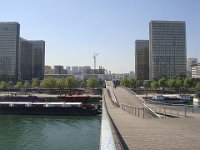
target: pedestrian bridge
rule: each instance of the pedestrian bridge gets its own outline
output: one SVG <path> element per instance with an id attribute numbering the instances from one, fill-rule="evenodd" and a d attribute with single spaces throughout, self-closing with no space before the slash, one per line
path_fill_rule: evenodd
<path id="1" fill-rule="evenodd" d="M 199 131 L 200 123 L 200 114 L 188 113 L 185 106 L 175 107 L 156 105 L 148 104 L 147 105 L 143 99 L 133 92 L 125 88 L 119 87 L 114 87 L 112 81 L 107 81 L 106 87 L 103 91 L 103 104 L 105 108 L 103 111 L 103 113 L 107 112 L 112 131 L 113 141 L 114 146 L 110 146 L 109 145 L 110 149 L 115 149 L 119 150 L 123 149 L 146 150 L 170 150 L 174 149 L 189 150 L 200 150 L 200 129 Z"/>

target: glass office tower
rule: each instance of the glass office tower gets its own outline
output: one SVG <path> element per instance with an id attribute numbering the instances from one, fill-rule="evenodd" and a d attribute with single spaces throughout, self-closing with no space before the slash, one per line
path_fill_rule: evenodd
<path id="1" fill-rule="evenodd" d="M 149 40 L 136 40 L 135 43 L 135 71 L 136 79 L 139 80 L 149 80 Z"/>
<path id="2" fill-rule="evenodd" d="M 41 40 L 29 40 L 29 41 L 32 45 L 33 46 L 32 57 L 32 78 L 35 78 L 41 80 L 44 78 L 44 74 L 45 58 L 45 41 Z"/>
<path id="3" fill-rule="evenodd" d="M 20 80 L 32 80 L 32 55 L 33 47 L 31 43 L 29 41 L 22 38 L 20 38 L 20 69 L 19 74 Z"/>
<path id="4" fill-rule="evenodd" d="M 19 65 L 18 61 L 19 53 L 19 43 L 20 29 L 20 25 L 16 22 L 0 22 L 0 80 L 9 81 L 14 81 L 18 79 L 18 71 Z"/>
<path id="5" fill-rule="evenodd" d="M 186 74 L 186 26 L 184 21 L 151 21 L 149 25 L 149 41 L 149 51 L 149 68 L 149 76 L 150 80 L 156 79 L 163 77 L 185 76 Z"/>

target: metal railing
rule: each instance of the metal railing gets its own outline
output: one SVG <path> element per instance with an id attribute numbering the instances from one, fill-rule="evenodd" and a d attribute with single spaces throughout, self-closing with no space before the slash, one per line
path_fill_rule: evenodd
<path id="1" fill-rule="evenodd" d="M 187 111 L 187 112 L 196 113 L 200 113 L 200 105 L 186 105 L 187 109 L 186 107 Z"/>
<path id="2" fill-rule="evenodd" d="M 160 115 L 159 115 L 155 112 L 149 107 L 147 106 L 144 99 L 135 93 L 135 92 L 128 88 L 125 89 L 132 94 L 133 95 L 134 95 L 138 102 L 142 104 L 144 108 L 145 111 L 149 113 L 152 117 L 159 118 L 161 118 Z"/>
<path id="3" fill-rule="evenodd" d="M 147 104 L 148 107 L 152 109 L 152 110 L 158 114 L 162 115 L 166 117 L 168 116 L 173 117 L 187 117 L 187 106 L 185 105 L 169 105 L 153 104 Z"/>
<path id="4" fill-rule="evenodd" d="M 143 98 L 138 95 L 133 91 L 129 89 L 127 89 L 129 92 L 133 94 L 140 103 L 142 103 L 145 108 L 148 109 L 149 113 L 154 116 L 158 116 L 160 118 L 161 116 L 160 115 L 167 117 L 167 116 L 176 117 L 187 117 L 187 115 L 188 107 L 185 105 L 167 105 L 147 103 L 146 102 Z"/>
<path id="5" fill-rule="evenodd" d="M 123 104 L 121 104 L 120 108 L 125 111 L 128 112 L 128 113 L 133 115 L 139 117 L 145 118 L 145 112 L 147 112 L 145 107 L 137 107 L 129 105 Z"/>
<path id="6" fill-rule="evenodd" d="M 108 90 L 110 98 L 113 104 L 114 105 L 118 107 L 119 107 L 119 103 L 112 89 L 108 88 L 107 90 Z"/>

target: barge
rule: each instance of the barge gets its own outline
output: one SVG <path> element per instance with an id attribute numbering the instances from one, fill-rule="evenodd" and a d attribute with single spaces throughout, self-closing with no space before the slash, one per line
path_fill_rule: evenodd
<path id="1" fill-rule="evenodd" d="M 93 104 L 84 104 L 81 102 L 0 102 L 0 114 L 7 114 L 26 115 L 97 115 L 98 112 L 96 108 Z"/>
<path id="2" fill-rule="evenodd" d="M 60 101 L 71 102 L 80 102 L 87 103 L 89 101 L 90 97 L 91 96 L 85 95 L 78 95 L 74 94 L 76 95 L 70 95 L 58 96 L 58 100 Z"/>
<path id="3" fill-rule="evenodd" d="M 152 99 L 149 100 L 152 101 L 156 103 L 172 104 L 184 104 L 191 100 L 191 96 L 189 95 L 176 95 L 170 96 L 172 95 L 168 96 L 158 95 L 157 96 L 153 96 Z"/>

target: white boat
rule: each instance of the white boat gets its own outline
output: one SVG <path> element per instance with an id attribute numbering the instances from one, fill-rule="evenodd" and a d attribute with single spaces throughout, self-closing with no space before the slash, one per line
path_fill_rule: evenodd
<path id="1" fill-rule="evenodd" d="M 193 100 L 193 102 L 198 103 L 200 103 L 200 98 L 194 97 Z"/>

